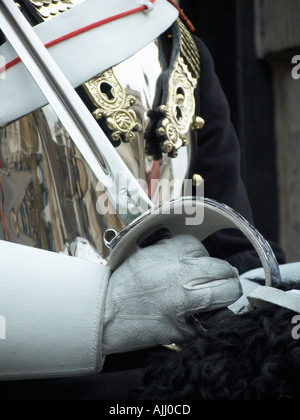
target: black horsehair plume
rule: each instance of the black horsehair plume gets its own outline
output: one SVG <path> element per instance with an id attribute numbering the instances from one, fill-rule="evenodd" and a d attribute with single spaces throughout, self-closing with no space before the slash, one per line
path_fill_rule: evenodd
<path id="1" fill-rule="evenodd" d="M 143 386 L 132 393 L 132 399 L 153 400 L 300 400 L 300 334 L 294 335 L 296 327 L 293 321 L 296 315 L 293 311 L 271 304 L 267 304 L 241 315 L 233 315 L 221 320 L 208 319 L 195 325 L 195 337 L 178 352 L 163 351 L 153 354 L 145 371 Z M 288 290 L 299 289 L 299 285 L 288 283 Z"/>

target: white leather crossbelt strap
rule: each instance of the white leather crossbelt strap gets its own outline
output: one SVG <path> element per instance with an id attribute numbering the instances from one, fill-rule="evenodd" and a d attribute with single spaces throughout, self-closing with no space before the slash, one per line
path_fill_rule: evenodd
<path id="1" fill-rule="evenodd" d="M 116 0 L 108 2 L 104 0 L 87 0 L 82 3 L 48 21 L 43 22 L 35 27 L 36 32 L 44 44 L 49 44 L 58 39 L 65 38 L 61 41 L 48 48 L 51 54 L 74 87 L 78 86 L 103 71 L 123 61 L 144 47 L 171 26 L 178 16 L 178 11 L 166 0 L 154 0 L 153 9 L 131 14 L 126 13 L 137 8 L 142 4 L 140 0 Z M 46 99 L 22 63 L 18 62 L 6 70 L 4 78 L 0 78 L 1 99 L 0 108 L 0 126 L 19 118 L 47 104 Z M 0 49 L 0 56 L 4 57 L 6 63 L 10 63 L 18 57 L 9 43 L 5 43 Z M 91 29 L 71 37 L 67 36 L 74 32 L 92 26 Z M 101 21 L 100 26 L 92 25 Z"/>
<path id="2" fill-rule="evenodd" d="M 249 302 L 253 306 L 258 306 L 264 303 L 271 303 L 279 306 L 293 311 L 300 314 L 300 290 L 282 291 L 271 287 L 263 286 L 265 287 L 260 287 L 254 290 L 248 297 Z"/>

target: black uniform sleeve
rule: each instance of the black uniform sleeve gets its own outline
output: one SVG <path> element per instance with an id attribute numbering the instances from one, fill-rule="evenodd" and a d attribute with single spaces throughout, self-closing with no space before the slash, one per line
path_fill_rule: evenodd
<path id="1" fill-rule="evenodd" d="M 226 204 L 238 212 L 254 225 L 250 204 L 247 195 L 241 176 L 240 145 L 234 128 L 231 122 L 229 106 L 214 70 L 212 57 L 204 43 L 200 39 L 194 38 L 199 49 L 201 64 L 201 74 L 198 87 L 196 91 L 197 114 L 203 118 L 206 123 L 203 129 L 198 132 L 196 141 L 195 154 L 193 158 L 192 169 L 193 173 L 198 173 L 205 179 L 205 196 Z M 227 229 L 216 233 L 204 242 L 211 256 L 228 260 L 234 266 L 242 273 L 261 266 L 259 258 L 251 243 L 239 230 Z M 276 243 L 270 243 L 280 264 L 285 263 L 285 254 Z"/>

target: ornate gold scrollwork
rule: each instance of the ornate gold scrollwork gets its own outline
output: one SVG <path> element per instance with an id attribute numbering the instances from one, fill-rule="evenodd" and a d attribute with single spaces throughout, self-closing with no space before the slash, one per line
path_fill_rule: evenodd
<path id="1" fill-rule="evenodd" d="M 37 12 L 42 18 L 44 20 L 48 20 L 53 17 L 71 8 L 73 5 L 72 1 L 68 0 L 30 0 L 30 2 Z"/>
<path id="2" fill-rule="evenodd" d="M 180 38 L 180 50 L 178 56 L 173 65 L 173 69 L 170 74 L 168 85 L 168 97 L 165 105 L 162 105 L 159 110 L 165 116 L 161 121 L 161 125 L 158 129 L 158 133 L 165 138 L 162 144 L 163 151 L 173 157 L 177 157 L 179 148 L 187 145 L 188 141 L 187 134 L 194 120 L 195 108 L 195 102 L 194 91 L 197 85 L 198 79 L 200 75 L 200 60 L 198 52 L 192 37 L 187 29 L 179 18 L 177 22 Z"/>
<path id="3" fill-rule="evenodd" d="M 148 154 L 152 155 L 158 160 L 162 151 L 166 153 L 173 158 L 178 157 L 178 150 L 182 147 L 188 145 L 188 133 L 190 129 L 201 129 L 204 125 L 204 120 L 199 117 L 195 117 L 195 102 L 194 93 L 200 74 L 200 59 L 198 51 L 194 41 L 191 35 L 179 18 L 173 28 L 174 36 L 170 34 L 169 39 L 174 38 L 175 44 L 172 49 L 177 49 L 177 54 L 169 69 L 167 69 L 168 77 L 162 88 L 164 92 L 164 102 L 157 108 L 148 113 L 150 120 L 151 120 L 146 132 L 146 138 L 148 139 L 147 150 Z"/>
<path id="4" fill-rule="evenodd" d="M 105 118 L 107 126 L 111 133 L 111 139 L 115 142 L 122 140 L 126 142 L 132 142 L 136 136 L 136 131 L 141 131 L 142 127 L 137 121 L 137 117 L 135 111 L 131 108 L 136 102 L 134 95 L 127 95 L 125 90 L 115 76 L 113 68 L 111 68 L 85 83 L 83 85 L 92 102 L 96 109 L 93 113 L 94 117 L 98 120 Z"/>
<path id="5" fill-rule="evenodd" d="M 158 133 L 165 138 L 162 147 L 165 153 L 172 153 L 172 157 L 176 157 L 180 148 L 187 145 L 188 141 L 187 134 L 190 128 L 191 123 L 195 110 L 194 88 L 187 76 L 187 67 L 180 56 L 175 64 L 174 69 L 171 73 L 169 80 L 169 94 L 168 99 L 165 105 L 160 106 L 159 110 L 164 116 L 158 129 Z"/>

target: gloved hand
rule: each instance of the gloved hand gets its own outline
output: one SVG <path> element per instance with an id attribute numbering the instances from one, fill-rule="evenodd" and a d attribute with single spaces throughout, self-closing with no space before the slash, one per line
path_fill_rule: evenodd
<path id="1" fill-rule="evenodd" d="M 139 249 L 112 274 L 109 282 L 105 308 L 103 340 L 103 354 L 117 353 L 173 343 L 182 343 L 193 334 L 192 329 L 187 320 L 191 315 L 226 307 L 236 301 L 243 293 L 240 285 L 238 271 L 225 261 L 210 257 L 205 248 L 198 239 L 190 235 L 180 235 L 143 249 Z"/>

